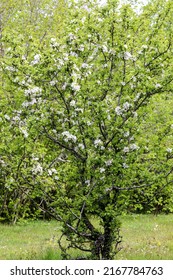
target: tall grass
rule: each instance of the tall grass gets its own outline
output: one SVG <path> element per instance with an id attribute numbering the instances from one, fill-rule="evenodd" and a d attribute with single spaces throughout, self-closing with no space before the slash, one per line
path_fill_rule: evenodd
<path id="1" fill-rule="evenodd" d="M 117 254 L 116 259 L 128 260 L 153 259 L 165 259 L 169 260 L 173 259 L 173 214 L 161 215 L 157 216 L 149 215 L 128 215 L 120 218 L 122 225 L 121 231 L 123 239 L 120 252 Z M 22 260 L 35 259 L 46 260 L 61 259 L 61 256 L 57 240 L 61 233 L 60 225 L 55 221 L 49 221 L 51 222 L 41 221 L 30 221 L 11 226 L 9 225 L 0 224 L 0 259 L 5 260 L 24 259 Z M 76 252 L 72 250 L 72 258 L 76 258 L 78 256 Z"/>

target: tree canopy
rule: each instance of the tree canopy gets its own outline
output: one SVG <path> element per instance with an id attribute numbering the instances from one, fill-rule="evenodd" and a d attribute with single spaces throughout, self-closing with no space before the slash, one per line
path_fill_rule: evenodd
<path id="1" fill-rule="evenodd" d="M 66 6 L 61 30 L 56 30 L 56 24 L 52 28 L 50 19 L 42 26 L 41 14 L 37 15 L 39 4 L 35 10 L 39 25 L 31 21 L 32 28 L 40 26 L 39 39 L 45 34 L 43 30 L 48 26 L 49 35 L 42 43 L 34 37 L 36 33 L 28 37 L 29 49 L 26 45 L 25 32 L 13 37 L 4 35 L 4 54 L 1 60 L 2 85 L 1 96 L 1 165 L 2 205 L 9 203 L 15 220 L 22 208 L 27 216 L 31 208 L 36 208 L 36 203 L 44 211 L 62 223 L 62 236 L 59 242 L 64 258 L 70 258 L 69 248 L 74 248 L 91 253 L 91 259 L 111 259 L 118 252 L 121 239 L 120 232 L 120 224 L 118 217 L 127 206 L 135 203 L 141 209 L 141 198 L 146 197 L 147 202 L 158 194 L 157 203 L 163 203 L 163 191 L 167 197 L 171 191 L 172 175 L 172 139 L 171 106 L 167 103 L 169 113 L 162 117 L 162 105 L 166 98 L 171 100 L 173 83 L 172 60 L 172 39 L 173 29 L 172 22 L 173 8 L 172 1 L 150 1 L 138 14 L 129 3 L 119 6 L 119 1 L 109 1 L 104 5 L 98 5 L 96 1 L 69 1 Z M 29 12 L 23 19 L 28 20 Z"/>

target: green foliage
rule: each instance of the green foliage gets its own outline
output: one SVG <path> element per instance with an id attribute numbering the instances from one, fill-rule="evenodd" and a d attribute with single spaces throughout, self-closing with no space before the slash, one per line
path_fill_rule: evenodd
<path id="1" fill-rule="evenodd" d="M 130 193 L 129 208 L 128 210 L 143 213 L 153 213 L 157 214 L 161 212 L 169 213 L 173 211 L 173 200 L 172 177 L 171 175 L 172 171 L 172 102 L 172 94 L 170 93 L 165 96 L 155 96 L 152 101 L 145 110 L 145 114 L 142 119 L 140 125 L 140 131 L 139 138 L 145 149 L 144 154 L 141 159 L 147 163 L 149 168 L 153 170 L 153 177 L 157 177 L 154 184 L 151 180 L 152 187 L 141 189 L 135 190 Z M 165 177 L 162 176 L 163 171 L 165 173 Z M 145 139 L 143 136 L 145 133 Z"/>

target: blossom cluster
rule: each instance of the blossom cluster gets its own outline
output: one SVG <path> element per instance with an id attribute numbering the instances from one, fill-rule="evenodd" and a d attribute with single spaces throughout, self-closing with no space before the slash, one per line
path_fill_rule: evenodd
<path id="1" fill-rule="evenodd" d="M 128 102 L 125 102 L 122 106 L 121 108 L 121 106 L 117 106 L 115 109 L 115 113 L 119 116 L 123 116 L 124 113 L 128 111 L 129 111 L 132 106 L 132 104 Z"/>
<path id="2" fill-rule="evenodd" d="M 103 143 L 101 139 L 97 138 L 98 139 L 94 140 L 94 144 L 95 148 L 100 148 L 100 150 L 104 150 L 105 148 L 103 145 Z"/>
<path id="3" fill-rule="evenodd" d="M 123 152 L 126 153 L 130 153 L 128 152 L 139 150 L 139 146 L 134 143 L 132 144 L 130 144 L 130 145 L 123 148 Z"/>
<path id="4" fill-rule="evenodd" d="M 70 131 L 66 131 L 62 132 L 62 134 L 63 138 L 64 136 L 64 141 L 67 142 L 71 140 L 75 143 L 77 141 L 77 137 L 69 132 Z"/>
<path id="5" fill-rule="evenodd" d="M 41 55 L 40 54 L 36 54 L 34 57 L 33 61 L 31 61 L 31 65 L 35 65 L 39 63 L 41 59 Z"/>
<path id="6" fill-rule="evenodd" d="M 32 173 L 35 175 L 42 175 L 43 173 L 43 168 L 39 162 L 38 162 L 33 166 L 32 171 Z"/>
<path id="7" fill-rule="evenodd" d="M 26 138 L 29 136 L 29 135 L 26 127 L 20 126 L 19 127 L 19 128 L 22 133 L 25 139 Z"/>
<path id="8" fill-rule="evenodd" d="M 26 97 L 27 96 L 32 96 L 30 95 L 35 96 L 36 96 L 42 93 L 42 88 L 35 86 L 35 87 L 27 89 L 24 91 Z"/>

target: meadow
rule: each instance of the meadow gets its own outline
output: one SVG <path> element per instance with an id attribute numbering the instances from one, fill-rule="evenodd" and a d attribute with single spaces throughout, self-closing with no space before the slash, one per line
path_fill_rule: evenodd
<path id="1" fill-rule="evenodd" d="M 169 260 L 173 259 L 173 214 L 165 215 L 162 214 L 157 216 L 149 215 L 127 215 L 120 218 L 122 225 L 121 232 L 122 236 L 121 251 L 116 255 L 116 259 L 127 260 Z M 46 260 L 61 259 L 61 257 L 57 242 L 60 231 L 60 226 L 57 221 L 52 220 L 50 221 L 44 221 L 40 220 L 38 221 L 22 221 L 14 225 L 0 224 L 0 260 Z M 72 259 L 77 257 L 76 253 L 72 251 Z"/>

